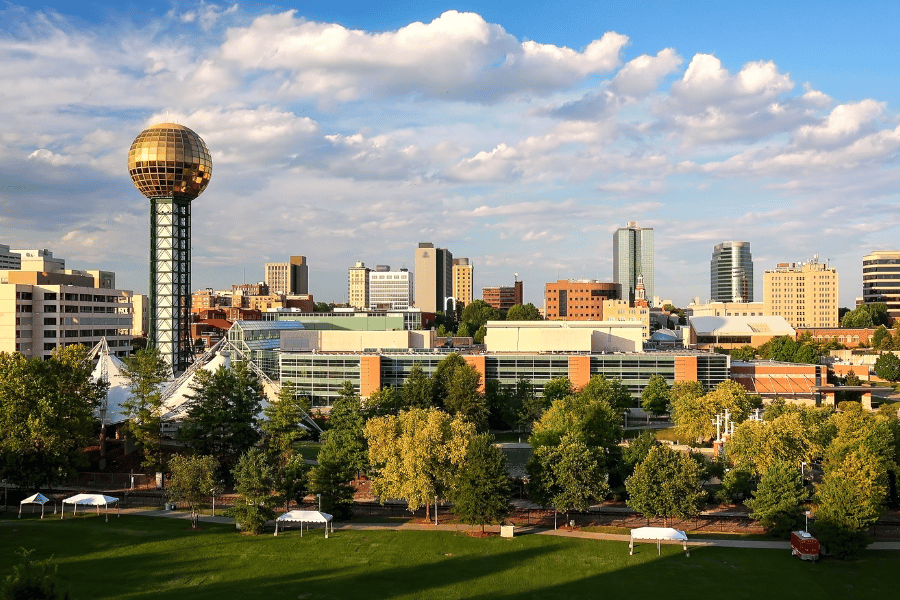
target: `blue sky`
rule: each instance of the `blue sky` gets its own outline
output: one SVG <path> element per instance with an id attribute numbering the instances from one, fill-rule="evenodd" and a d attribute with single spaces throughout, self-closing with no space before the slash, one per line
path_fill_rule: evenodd
<path id="1" fill-rule="evenodd" d="M 897 249 L 900 130 L 895 31 L 900 9 L 896 3 L 780 2 L 437 2 L 194 3 L 14 2 L 0 6 L 0 206 L 0 244 L 51 248 L 74 268 L 109 268 L 117 271 L 119 287 L 147 291 L 148 204 L 129 182 L 124 164 L 129 142 L 147 125 L 169 119 L 191 127 L 207 141 L 214 158 L 213 182 L 193 206 L 193 288 L 222 287 L 262 278 L 262 263 L 304 253 L 309 258 L 311 290 L 319 301 L 346 299 L 346 268 L 356 261 L 411 267 L 415 243 L 429 240 L 473 261 L 476 287 L 511 283 L 515 271 L 525 283 L 526 300 L 541 305 L 543 283 L 559 278 L 612 278 L 611 233 L 629 220 L 656 229 L 656 294 L 680 304 L 709 295 L 709 260 L 714 244 L 731 239 L 752 242 L 758 301 L 762 295 L 762 271 L 780 262 L 798 262 L 819 255 L 840 270 L 840 304 L 849 307 L 860 293 L 861 256 L 874 249 Z"/>

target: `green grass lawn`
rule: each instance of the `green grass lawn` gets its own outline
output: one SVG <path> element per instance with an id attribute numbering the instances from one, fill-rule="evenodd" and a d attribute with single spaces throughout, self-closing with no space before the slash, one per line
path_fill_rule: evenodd
<path id="1" fill-rule="evenodd" d="M 664 546 L 659 558 L 654 544 L 638 545 L 636 554 L 629 557 L 627 544 L 531 534 L 507 540 L 497 537 L 479 539 L 448 532 L 406 531 L 338 531 L 327 541 L 318 529 L 303 535 L 294 529 L 278 536 L 242 536 L 231 526 L 205 524 L 202 531 L 192 532 L 185 521 L 132 516 L 110 517 L 109 524 L 95 516 L 60 519 L 15 518 L 15 513 L 0 516 L 0 580 L 11 573 L 18 547 L 34 549 L 33 558 L 54 557 L 60 575 L 70 587 L 76 599 L 182 598 L 199 599 L 263 598 L 267 599 L 472 598 L 483 599 L 635 597 L 677 599 L 778 597 L 801 590 L 804 597 L 839 598 L 891 597 L 895 592 L 897 553 L 868 551 L 861 560 L 850 562 L 824 560 L 817 564 L 802 562 L 783 551 L 712 548 L 695 548 L 688 559 L 678 546 Z"/>

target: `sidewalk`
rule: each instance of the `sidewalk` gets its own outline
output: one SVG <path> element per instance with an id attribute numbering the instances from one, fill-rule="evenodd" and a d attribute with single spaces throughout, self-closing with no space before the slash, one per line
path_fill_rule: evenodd
<path id="1" fill-rule="evenodd" d="M 335 531 L 351 530 L 366 531 L 381 531 L 394 530 L 476 532 L 480 532 L 482 527 L 463 524 L 431 524 L 412 522 L 403 523 L 339 523 L 334 526 Z M 690 538 L 688 547 L 716 547 L 790 550 L 790 541 L 762 541 L 735 539 L 716 539 Z M 516 528 L 516 535 L 550 535 L 562 537 L 615 541 L 626 543 L 630 542 L 630 536 L 623 534 L 608 534 L 561 529 L 557 530 L 526 526 Z M 120 513 L 142 516 L 183 519 L 190 520 L 190 512 L 140 509 L 123 509 Z M 867 548 L 871 550 L 900 550 L 900 542 L 874 542 Z M 199 521 L 210 523 L 233 524 L 234 520 L 229 517 L 202 515 Z M 486 532 L 499 533 L 499 525 L 489 525 L 484 528 Z M 661 544 L 671 544 L 680 546 L 681 542 L 662 541 Z M 274 528 L 274 520 L 266 524 Z"/>

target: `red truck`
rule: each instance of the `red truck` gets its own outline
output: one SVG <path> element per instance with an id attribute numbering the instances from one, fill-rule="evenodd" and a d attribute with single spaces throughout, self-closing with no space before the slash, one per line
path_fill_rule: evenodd
<path id="1" fill-rule="evenodd" d="M 806 531 L 796 531 L 791 533 L 791 549 L 792 555 L 798 556 L 803 560 L 810 560 L 814 561 L 818 559 L 820 554 L 820 548 L 819 541 Z"/>

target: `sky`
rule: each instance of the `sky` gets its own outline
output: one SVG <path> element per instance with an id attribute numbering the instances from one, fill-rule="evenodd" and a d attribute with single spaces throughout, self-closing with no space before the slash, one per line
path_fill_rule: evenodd
<path id="1" fill-rule="evenodd" d="M 133 139 L 148 125 L 169 121 L 189 126 L 208 143 L 214 162 L 211 184 L 192 204 L 192 288 L 222 288 L 263 279 L 263 264 L 305 254 L 310 266 L 310 291 L 317 301 L 347 301 L 347 269 L 357 261 L 412 270 L 417 242 L 430 242 L 474 263 L 476 298 L 482 287 L 524 281 L 525 302 L 543 305 L 543 284 L 560 278 L 612 280 L 612 233 L 630 221 L 654 229 L 656 295 L 681 305 L 710 295 L 709 263 L 714 245 L 731 240 L 751 242 L 756 300 L 762 301 L 762 272 L 784 262 L 827 261 L 840 273 L 840 306 L 852 306 L 861 292 L 861 258 L 871 250 L 899 250 L 900 81 L 896 76 L 898 3 L 809 1 L 479 2 L 104 2 L 4 2 L 0 14 L 0 243 L 16 248 L 49 248 L 71 268 L 114 270 L 119 288 L 148 292 L 149 203 L 129 181 L 125 157 Z"/>

